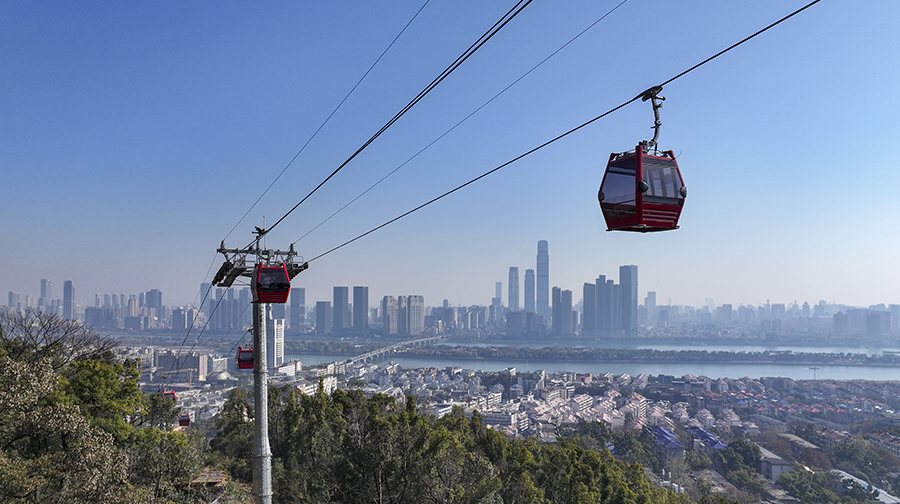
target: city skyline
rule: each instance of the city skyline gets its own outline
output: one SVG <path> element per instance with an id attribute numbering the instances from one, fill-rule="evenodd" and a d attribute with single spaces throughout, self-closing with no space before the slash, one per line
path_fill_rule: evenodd
<path id="1" fill-rule="evenodd" d="M 269 7 L 157 4 L 104 6 L 25 3 L 6 5 L 0 20 L 0 53 L 6 68 L 0 99 L 5 121 L 0 125 L 0 212 L 5 215 L 0 255 L 6 265 L 0 290 L 41 298 L 39 280 L 48 278 L 53 299 L 63 299 L 63 281 L 73 281 L 76 303 L 90 305 L 96 293 L 162 291 L 169 306 L 199 305 L 197 284 L 209 281 L 222 259 L 215 248 L 250 243 L 254 226 L 272 225 L 338 166 L 500 17 L 509 5 L 468 2 L 429 3 L 293 163 L 288 164 L 420 8 L 418 1 L 346 7 L 277 2 Z M 508 283 L 509 266 L 519 267 L 523 296 L 527 269 L 535 269 L 536 309 L 541 310 L 542 278 L 533 243 L 547 239 L 554 253 L 549 284 L 578 294 L 585 280 L 624 264 L 641 266 L 640 296 L 656 291 L 658 304 L 702 306 L 706 297 L 731 305 L 827 301 L 861 307 L 900 302 L 899 232 L 900 201 L 877 191 L 900 184 L 891 156 L 897 136 L 896 114 L 883 95 L 897 80 L 896 24 L 900 3 L 877 0 L 862 5 L 822 2 L 666 86 L 659 147 L 675 151 L 689 192 L 678 230 L 646 235 L 606 231 L 596 196 L 609 153 L 626 151 L 652 135 L 653 110 L 640 100 L 426 208 L 311 263 L 292 283 L 307 290 L 307 307 L 331 298 L 334 285 L 368 285 L 372 301 L 390 293 L 419 293 L 436 305 L 446 298 L 454 305 L 489 304 L 494 282 Z M 802 6 L 807 2 L 741 1 L 722 4 L 692 1 L 654 6 L 653 17 L 639 1 L 626 3 L 564 47 L 619 2 L 533 3 L 265 238 L 267 247 L 286 248 L 292 243 L 307 261 L 633 98 Z M 400 165 L 402 169 L 323 225 L 324 220 Z M 284 168 L 284 176 L 261 196 Z"/>
<path id="2" fill-rule="evenodd" d="M 624 283 L 628 290 L 626 296 L 633 306 L 646 307 L 652 313 L 659 307 L 678 307 L 711 311 L 723 308 L 736 309 L 743 307 L 765 310 L 780 309 L 782 317 L 787 309 L 801 309 L 805 318 L 814 306 L 835 306 L 841 309 L 893 309 L 900 304 L 884 302 L 867 305 L 854 305 L 837 301 L 817 300 L 789 301 L 785 299 L 768 299 L 758 303 L 732 303 L 718 302 L 709 296 L 696 305 L 657 302 L 657 292 L 640 288 L 637 282 L 637 265 L 624 265 L 619 267 L 620 284 Z M 212 312 L 219 295 L 226 301 L 233 301 L 237 304 L 233 307 L 222 308 L 213 313 L 213 320 L 221 319 L 223 328 L 242 306 L 250 306 L 249 286 L 236 286 L 229 289 L 213 287 L 203 305 L 163 303 L 163 294 L 158 288 L 136 293 L 95 293 L 93 304 L 75 302 L 69 313 L 77 306 L 81 308 L 120 307 L 133 311 L 135 307 L 145 307 L 159 310 L 164 307 L 174 311 L 190 308 L 208 315 Z M 283 305 L 273 305 L 281 318 L 285 318 L 285 306 L 291 306 L 291 325 L 308 322 L 308 314 L 315 309 L 315 303 L 325 303 L 332 309 L 327 320 L 332 320 L 332 314 L 335 306 L 340 306 L 345 318 L 338 318 L 341 326 L 336 328 L 330 321 L 328 327 L 337 330 L 364 330 L 365 326 L 357 327 L 357 320 L 361 320 L 358 300 L 365 300 L 366 309 L 381 306 L 380 302 L 374 304 L 369 301 L 369 286 L 353 285 L 353 303 L 349 302 L 350 286 L 331 286 L 332 300 L 317 300 L 311 305 L 307 303 L 307 289 L 303 287 L 292 287 L 288 302 Z M 497 298 L 502 302 L 498 305 L 507 311 L 537 312 L 537 307 L 519 306 L 517 310 L 495 296 L 492 301 L 462 304 L 453 304 L 448 299 L 438 296 L 435 300 L 424 304 L 427 308 L 476 306 L 489 307 Z M 43 309 L 38 297 L 8 290 L 6 307 L 24 309 Z M 51 308 L 64 318 L 72 318 L 66 313 L 66 300 L 50 297 Z M 597 294 L 584 295 L 572 298 L 572 306 L 580 306 L 586 301 L 599 295 L 599 289 Z M 597 288 L 604 282 L 615 283 L 611 276 L 607 281 L 607 275 L 598 275 Z M 570 288 L 553 285 L 553 290 L 577 292 L 574 287 Z M 73 294 L 76 290 L 73 282 L 68 280 L 64 282 Z M 633 330 L 635 313 L 630 313 L 626 316 L 632 320 L 629 327 Z M 499 293 L 503 282 L 495 282 L 495 291 Z M 43 278 L 40 282 L 42 287 L 53 281 Z M 209 288 L 209 284 L 205 283 L 201 285 L 202 292 Z M 426 296 L 412 295 L 424 300 Z M 393 297 L 392 293 L 381 296 Z M 584 283 L 586 288 L 593 283 Z M 213 329 L 218 323 L 212 322 Z"/>
<path id="3" fill-rule="evenodd" d="M 583 283 L 583 299 L 575 304 L 572 290 L 552 287 L 550 320 L 531 310 L 518 310 L 513 306 L 504 307 L 496 295 L 490 305 L 451 306 L 446 299 L 438 306 L 426 303 L 422 295 L 385 296 L 374 309 L 368 302 L 368 286 L 354 286 L 352 304 L 347 286 L 334 286 L 333 301 L 319 301 L 311 311 L 305 304 L 305 288 L 292 288 L 288 303 L 267 305 L 267 332 L 274 335 L 270 356 L 277 362 L 283 355 L 284 335 L 301 336 L 309 331 L 338 337 L 377 334 L 383 335 L 417 336 L 426 331 L 430 334 L 504 335 L 509 338 L 578 338 L 584 341 L 599 341 L 644 336 L 670 338 L 682 336 L 697 337 L 696 331 L 706 334 L 714 327 L 750 340 L 761 337 L 771 342 L 774 338 L 796 336 L 806 339 L 815 334 L 819 337 L 858 338 L 862 344 L 888 343 L 900 330 L 900 304 L 878 305 L 866 308 L 803 302 L 802 306 L 776 303 L 754 306 L 718 304 L 708 297 L 703 306 L 656 305 L 656 292 L 648 292 L 642 304 L 638 304 L 638 269 L 636 265 L 619 266 L 619 283 L 600 274 L 595 282 Z M 131 295 L 95 295 L 95 306 L 74 305 L 67 313 L 61 300 L 55 300 L 43 307 L 35 306 L 33 296 L 26 296 L 27 306 L 23 306 L 15 292 L 8 293 L 11 309 L 36 309 L 83 321 L 86 326 L 99 331 L 173 331 L 181 333 L 191 327 L 218 333 L 239 333 L 251 324 L 250 288 L 236 289 L 215 288 L 202 308 L 171 307 L 162 303 L 163 293 L 157 289 Z M 67 291 L 74 292 L 74 284 L 67 280 Z"/>

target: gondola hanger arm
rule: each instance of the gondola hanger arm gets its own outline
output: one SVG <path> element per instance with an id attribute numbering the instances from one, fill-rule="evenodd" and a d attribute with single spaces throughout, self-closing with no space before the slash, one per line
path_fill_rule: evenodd
<path id="1" fill-rule="evenodd" d="M 641 145 L 645 152 L 649 152 L 650 149 L 656 150 L 661 124 L 659 109 L 663 107 L 661 101 L 665 101 L 665 97 L 659 96 L 659 94 L 662 90 L 662 86 L 658 85 L 648 89 L 639 95 L 642 101 L 650 100 L 652 104 L 654 115 L 654 124 L 652 127 L 654 131 L 654 137 L 650 140 L 642 141 Z"/>

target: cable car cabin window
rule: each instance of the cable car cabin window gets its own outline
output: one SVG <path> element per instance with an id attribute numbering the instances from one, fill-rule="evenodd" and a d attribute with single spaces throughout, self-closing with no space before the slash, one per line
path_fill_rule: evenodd
<path id="1" fill-rule="evenodd" d="M 282 292 L 290 289 L 290 282 L 283 267 L 279 267 L 277 268 L 261 268 L 259 273 L 258 286 L 259 290 L 263 292 Z"/>
<path id="2" fill-rule="evenodd" d="M 682 206 L 684 197 L 681 191 L 683 185 L 676 166 L 675 161 L 643 157 L 643 180 L 649 187 L 642 200 L 646 203 Z"/>
<path id="3" fill-rule="evenodd" d="M 609 165 L 601 188 L 602 208 L 606 218 L 619 218 L 634 215 L 636 210 L 635 183 L 635 157 L 631 156 L 623 160 L 613 162 Z"/>
<path id="4" fill-rule="evenodd" d="M 275 303 L 279 304 L 286 303 L 288 299 L 290 290 L 290 278 L 285 265 L 283 264 L 276 266 L 268 266 L 260 265 L 256 267 L 251 283 L 251 289 L 253 296 L 253 301 L 261 303 Z"/>

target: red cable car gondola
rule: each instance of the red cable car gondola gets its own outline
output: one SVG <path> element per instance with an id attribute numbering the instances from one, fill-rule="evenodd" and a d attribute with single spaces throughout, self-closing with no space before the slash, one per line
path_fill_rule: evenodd
<path id="1" fill-rule="evenodd" d="M 687 191 L 685 187 L 673 153 L 669 151 L 652 155 L 644 152 L 643 146 L 638 145 L 633 153 L 611 154 L 605 175 L 598 195 L 601 207 L 609 230 L 648 232 L 676 229 Z"/>
<path id="2" fill-rule="evenodd" d="M 598 198 L 609 231 L 617 230 L 643 232 L 665 231 L 678 228 L 678 222 L 687 192 L 673 152 L 655 150 L 661 124 L 658 110 L 662 105 L 656 101 L 665 99 L 656 95 L 662 87 L 648 89 L 642 96 L 643 101 L 652 100 L 655 118 L 653 140 L 641 142 L 633 151 L 611 154 L 598 194 Z"/>
<path id="3" fill-rule="evenodd" d="M 254 369 L 254 349 L 252 348 L 245 349 L 241 347 L 238 347 L 238 351 L 236 356 L 236 360 L 238 369 Z"/>
<path id="4" fill-rule="evenodd" d="M 265 266 L 261 264 L 256 266 L 251 281 L 251 289 L 254 302 L 265 303 L 286 303 L 290 292 L 290 277 L 284 262 L 276 266 Z"/>
<path id="5" fill-rule="evenodd" d="M 190 426 L 191 422 L 191 417 L 189 413 L 181 413 L 179 416 L 179 425 L 183 427 Z"/>
<path id="6" fill-rule="evenodd" d="M 168 397 L 172 397 L 170 398 L 174 401 L 172 402 L 177 402 L 177 400 L 176 395 L 174 390 L 169 391 L 171 392 L 163 392 L 162 395 Z"/>

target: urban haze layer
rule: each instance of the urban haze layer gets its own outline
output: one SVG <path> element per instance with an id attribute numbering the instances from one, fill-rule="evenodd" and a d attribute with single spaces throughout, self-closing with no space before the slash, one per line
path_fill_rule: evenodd
<path id="1" fill-rule="evenodd" d="M 612 275 L 600 275 L 582 285 L 581 299 L 575 304 L 573 290 L 550 285 L 548 242 L 538 241 L 535 268 L 526 268 L 522 279 L 518 265 L 509 267 L 506 290 L 498 281 L 489 305 L 451 306 L 447 300 L 429 307 L 422 295 L 385 296 L 372 305 L 367 286 L 334 286 L 332 299 L 307 304 L 305 288 L 292 288 L 287 305 L 273 305 L 271 318 L 282 321 L 279 328 L 289 335 L 348 336 L 382 335 L 389 336 L 453 335 L 473 337 L 536 340 L 579 338 L 585 342 L 636 338 L 685 339 L 715 338 L 820 343 L 823 338 L 853 344 L 892 344 L 900 327 L 900 304 L 859 307 L 825 303 L 766 303 L 761 306 L 717 304 L 708 298 L 703 306 L 660 304 L 655 291 L 648 291 L 639 303 L 638 265 L 620 266 L 617 283 Z M 7 307 L 18 310 L 33 309 L 80 321 L 101 332 L 130 333 L 172 331 L 178 333 L 193 327 L 212 334 L 240 332 L 251 324 L 251 296 L 248 288 L 221 289 L 204 282 L 200 287 L 200 306 L 169 306 L 163 303 L 163 293 L 157 289 L 131 294 L 96 293 L 92 306 L 77 302 L 73 281 L 63 280 L 62 298 L 54 297 L 52 279 L 41 279 L 34 294 L 9 291 Z"/>

